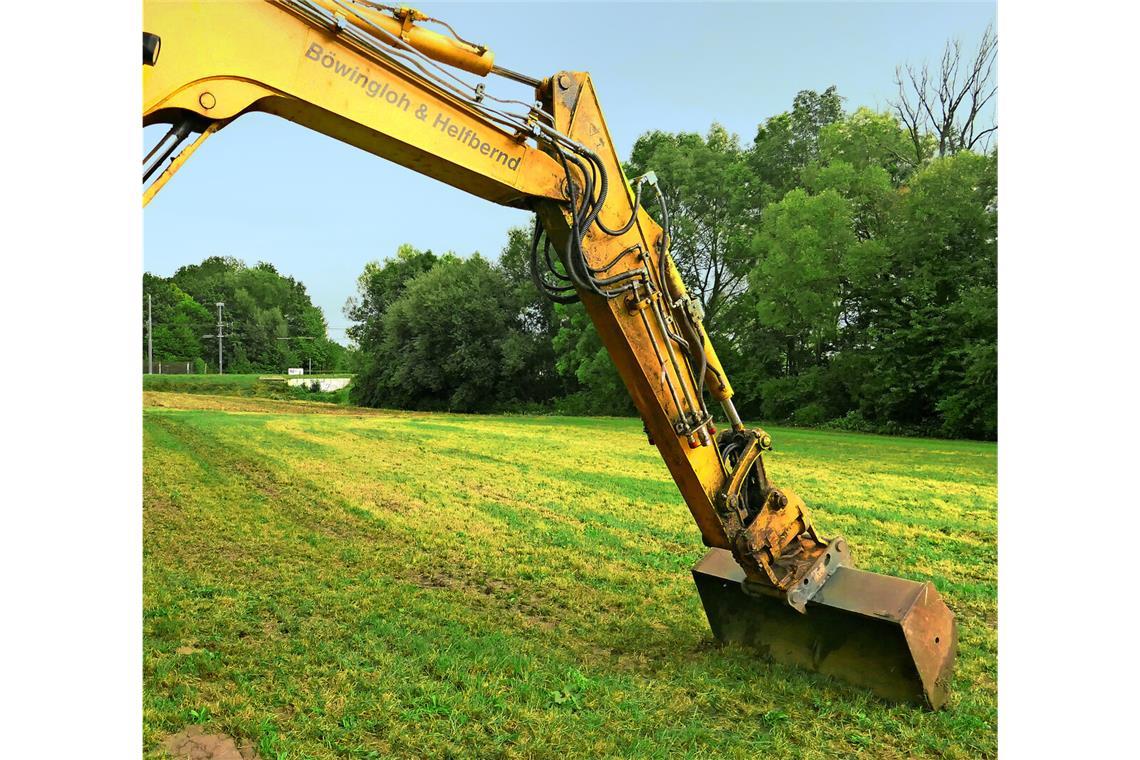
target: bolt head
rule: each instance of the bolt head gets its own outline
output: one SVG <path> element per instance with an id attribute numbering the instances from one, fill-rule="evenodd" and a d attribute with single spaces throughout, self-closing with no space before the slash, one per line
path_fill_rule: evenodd
<path id="1" fill-rule="evenodd" d="M 202 108 L 209 110 L 213 108 L 216 104 L 216 98 L 211 92 L 203 92 L 199 98 L 199 102 Z"/>
<path id="2" fill-rule="evenodd" d="M 565 90 L 569 89 L 570 85 L 570 78 L 564 73 L 559 75 L 557 81 L 560 89 Z"/>

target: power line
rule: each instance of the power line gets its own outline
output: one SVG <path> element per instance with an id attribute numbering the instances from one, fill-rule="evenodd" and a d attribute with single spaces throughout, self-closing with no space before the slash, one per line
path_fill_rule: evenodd
<path id="1" fill-rule="evenodd" d="M 224 302 L 217 302 L 218 313 L 217 332 L 216 336 L 207 334 L 202 338 L 216 337 L 218 341 L 218 374 L 223 374 L 223 339 L 225 336 L 223 330 L 224 327 L 222 310 L 224 306 Z"/>

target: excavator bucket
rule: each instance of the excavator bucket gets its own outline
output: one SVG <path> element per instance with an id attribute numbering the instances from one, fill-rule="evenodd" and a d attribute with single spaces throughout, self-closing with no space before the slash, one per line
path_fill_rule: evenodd
<path id="1" fill-rule="evenodd" d="M 939 710 L 948 698 L 957 646 L 956 620 L 933 585 L 859 570 L 852 567 L 838 567 L 809 601 L 803 614 L 791 607 L 781 596 L 746 593 L 742 585 L 745 575 L 729 551 L 713 548 L 691 570 L 713 633 L 718 640 L 756 648 L 771 660 L 797 666 L 861 686 L 890 701 L 911 702 Z"/>

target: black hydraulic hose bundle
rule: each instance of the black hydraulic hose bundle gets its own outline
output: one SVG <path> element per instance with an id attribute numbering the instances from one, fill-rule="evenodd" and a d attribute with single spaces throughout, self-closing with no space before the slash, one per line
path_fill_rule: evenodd
<path id="1" fill-rule="evenodd" d="M 636 221 L 637 213 L 641 204 L 642 182 L 637 182 L 635 188 L 635 198 L 630 217 L 627 223 L 618 230 L 611 230 L 599 218 L 596 223 L 600 229 L 607 234 L 613 236 L 619 236 L 628 232 L 633 226 Z"/>
<path id="2" fill-rule="evenodd" d="M 549 285 L 538 270 L 537 255 L 539 238 L 544 237 L 540 222 L 536 215 L 535 228 L 532 238 L 530 252 L 530 272 L 532 280 L 539 291 L 547 298 L 556 303 L 565 304 L 573 303 L 579 300 L 572 286 Z M 549 239 L 545 238 L 544 253 L 549 271 L 553 272 L 559 279 L 569 280 L 555 270 L 549 256 Z"/>
<path id="3" fill-rule="evenodd" d="M 581 244 L 586 232 L 596 221 L 608 193 L 608 182 L 604 169 L 596 156 L 587 155 L 591 163 L 590 167 L 576 155 L 566 153 L 560 146 L 554 145 L 554 149 L 560 160 L 567 178 L 567 184 L 571 213 L 571 233 L 561 259 L 567 274 L 578 287 L 608 299 L 613 299 L 630 290 L 633 286 L 609 287 L 638 278 L 639 273 L 634 271 L 622 273 L 611 277 L 601 277 L 595 276 L 614 264 L 598 269 L 590 267 Z M 570 167 L 572 162 L 582 173 L 585 182 L 580 203 Z M 594 197 L 594 188 L 598 187 L 598 195 Z M 537 254 L 534 259 L 537 265 Z"/>
<path id="4" fill-rule="evenodd" d="M 634 200 L 629 220 L 616 230 L 606 226 L 599 217 L 609 192 L 608 176 L 604 165 L 596 153 L 582 146 L 572 146 L 570 153 L 553 141 L 550 145 L 563 167 L 570 210 L 570 234 L 564 250 L 559 249 L 559 258 L 565 273 L 559 272 L 549 254 L 550 242 L 537 216 L 531 242 L 530 263 L 532 281 L 543 295 L 556 303 L 567 304 L 580 300 L 574 289 L 585 290 L 607 299 L 616 298 L 634 288 L 634 283 L 624 284 L 641 276 L 644 270 L 633 270 L 609 277 L 600 276 L 614 267 L 622 258 L 641 246 L 630 246 L 602 267 L 592 267 L 587 260 L 581 243 L 586 233 L 595 223 L 606 235 L 617 236 L 627 233 L 635 225 L 642 198 L 642 181 L 636 181 Z M 699 406 L 705 411 L 703 393 L 708 362 L 699 326 L 688 310 L 682 309 L 683 314 L 677 320 L 684 338 L 667 330 L 666 339 L 674 341 L 688 361 L 698 388 Z M 659 284 L 669 312 L 676 314 L 669 287 L 667 249 L 672 234 L 666 200 L 660 187 L 653 182 L 661 210 L 663 235 L 659 252 Z M 551 284 L 539 270 L 538 253 L 540 238 L 544 238 L 543 249 L 546 269 L 557 281 Z M 570 165 L 579 168 L 584 186 L 578 189 Z"/>

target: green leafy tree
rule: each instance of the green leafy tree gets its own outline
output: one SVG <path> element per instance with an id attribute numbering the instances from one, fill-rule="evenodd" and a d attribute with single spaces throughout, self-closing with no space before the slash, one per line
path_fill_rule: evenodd
<path id="1" fill-rule="evenodd" d="M 554 347 L 557 357 L 557 370 L 567 380 L 572 391 L 559 403 L 563 411 L 570 414 L 607 415 L 621 416 L 635 414 L 635 408 L 610 356 L 604 347 L 584 307 L 579 303 L 554 306 L 560 325 L 554 339 Z"/>
<path id="2" fill-rule="evenodd" d="M 810 90 L 799 91 L 794 100 L 792 110 L 767 119 L 759 126 L 747 159 L 752 171 L 751 182 L 749 186 L 751 201 L 755 208 L 760 209 L 801 185 L 801 171 L 819 157 L 819 136 L 824 127 L 839 120 L 843 116 L 842 99 L 833 85 L 821 93 Z"/>
<path id="3" fill-rule="evenodd" d="M 859 171 L 873 166 L 884 169 L 892 186 L 899 186 L 912 174 L 916 167 L 913 157 L 909 155 L 909 137 L 892 114 L 880 113 L 867 108 L 859 108 L 853 114 L 824 125 L 820 130 L 818 140 L 818 163 L 824 165 L 841 162 L 852 166 Z"/>
<path id="4" fill-rule="evenodd" d="M 747 271 L 738 264 L 738 253 L 749 238 L 756 216 L 748 203 L 748 167 L 737 137 L 714 123 L 706 134 L 650 132 L 637 139 L 625 170 L 629 176 L 638 176 L 652 170 L 657 174 L 667 203 L 672 237 L 671 252 L 686 285 L 701 301 L 705 311 L 705 325 L 711 334 L 716 334 L 721 311 L 743 290 Z M 664 220 L 655 195 L 646 187 L 642 197 L 645 207 L 660 221 Z"/>
<path id="5" fill-rule="evenodd" d="M 821 363 L 837 338 L 845 300 L 846 270 L 858 241 L 853 231 L 851 205 L 837 191 L 828 189 L 815 196 L 797 188 L 766 209 L 759 231 L 753 243 L 754 255 L 758 263 L 751 275 L 750 282 L 760 322 L 781 335 L 786 341 L 786 371 L 791 375 L 801 366 Z"/>
<path id="6" fill-rule="evenodd" d="M 858 109 L 855 113 L 823 127 L 819 133 L 819 158 L 803 168 L 801 175 L 804 188 L 815 194 L 831 189 L 843 196 L 852 205 L 852 229 L 863 240 L 880 238 L 891 217 L 898 189 L 913 173 L 915 167 L 907 161 L 908 138 L 893 116 L 874 112 L 868 109 Z"/>
<path id="7" fill-rule="evenodd" d="M 310 357 L 314 368 L 332 369 L 337 357 L 343 357 L 345 351 L 327 338 L 327 326 L 322 311 L 312 303 L 303 284 L 293 278 L 281 274 L 270 264 L 262 262 L 250 268 L 234 257 L 209 257 L 199 264 L 181 267 L 167 282 L 198 304 L 192 320 L 197 341 L 210 343 L 201 336 L 217 333 L 215 303 L 224 302 L 223 331 L 226 336 L 223 359 L 228 372 L 279 372 L 288 366 L 303 366 Z M 204 346 L 198 353 L 211 368 L 217 369 L 216 351 Z M 309 338 L 301 342 L 294 338 Z"/>
<path id="8" fill-rule="evenodd" d="M 465 411 L 483 411 L 544 400 L 550 387 L 534 376 L 536 339 L 521 326 L 519 297 L 502 271 L 477 254 L 465 260 L 450 254 L 438 258 L 430 269 L 403 281 L 399 295 L 386 306 L 375 325 L 365 325 L 361 333 L 369 336 L 369 342 L 361 346 L 362 367 L 353 385 L 353 400 L 367 406 Z"/>
<path id="9" fill-rule="evenodd" d="M 877 359 L 863 405 L 871 414 L 901 424 L 937 423 L 942 434 L 958 436 L 996 437 L 996 248 L 997 244 L 996 157 L 962 152 L 935 160 L 918 173 L 900 200 L 897 218 L 887 239 L 878 288 L 868 298 L 867 308 L 875 313 L 868 326 L 868 340 Z"/>
<path id="10" fill-rule="evenodd" d="M 554 304 L 539 293 L 534 284 L 530 272 L 530 258 L 531 230 L 518 227 L 508 229 L 508 241 L 501 251 L 497 266 L 505 277 L 520 305 L 520 318 L 527 329 L 548 339 L 554 332 Z"/>
<path id="11" fill-rule="evenodd" d="M 429 250 L 421 251 L 408 244 L 401 244 L 395 256 L 384 261 L 372 261 L 367 263 L 357 281 L 357 295 L 349 298 L 344 307 L 344 315 L 356 324 L 349 327 L 345 333 L 363 350 L 367 351 L 382 339 L 380 332 L 381 318 L 390 305 L 401 295 L 407 282 L 417 275 L 429 271 L 440 259 Z"/>
<path id="12" fill-rule="evenodd" d="M 542 392 L 535 395 L 535 400 L 546 400 L 565 394 L 571 390 L 562 374 L 557 371 L 554 338 L 557 332 L 555 304 L 538 292 L 531 277 L 529 261 L 531 230 L 517 227 L 508 230 L 508 239 L 495 266 L 505 279 L 515 302 L 517 335 L 513 342 L 521 369 Z"/>
<path id="13" fill-rule="evenodd" d="M 733 240 L 731 263 L 736 274 L 745 278 L 743 291 L 725 305 L 715 330 L 710 331 L 720 357 L 738 389 L 737 405 L 743 412 L 755 414 L 760 412 L 760 389 L 764 383 L 782 374 L 788 363 L 786 336 L 760 320 L 755 295 L 751 290 L 748 279 L 757 265 L 760 251 L 754 244 L 765 210 L 793 189 L 803 187 L 802 175 L 805 169 L 819 158 L 821 130 L 842 117 L 842 100 L 835 87 L 831 87 L 821 93 L 807 89 L 798 93 L 789 111 L 770 118 L 758 126 L 754 140 L 742 156 L 744 173 L 730 185 L 737 196 L 739 229 Z"/>
<path id="14" fill-rule="evenodd" d="M 208 310 L 198 303 L 188 294 L 166 279 L 145 273 L 143 279 L 144 300 L 142 313 L 143 329 L 143 355 L 146 356 L 147 348 L 146 336 L 147 312 L 146 296 L 150 295 L 151 317 L 153 328 L 153 357 L 156 362 L 181 362 L 199 360 L 208 349 L 201 336 L 210 324 L 211 316 Z"/>

